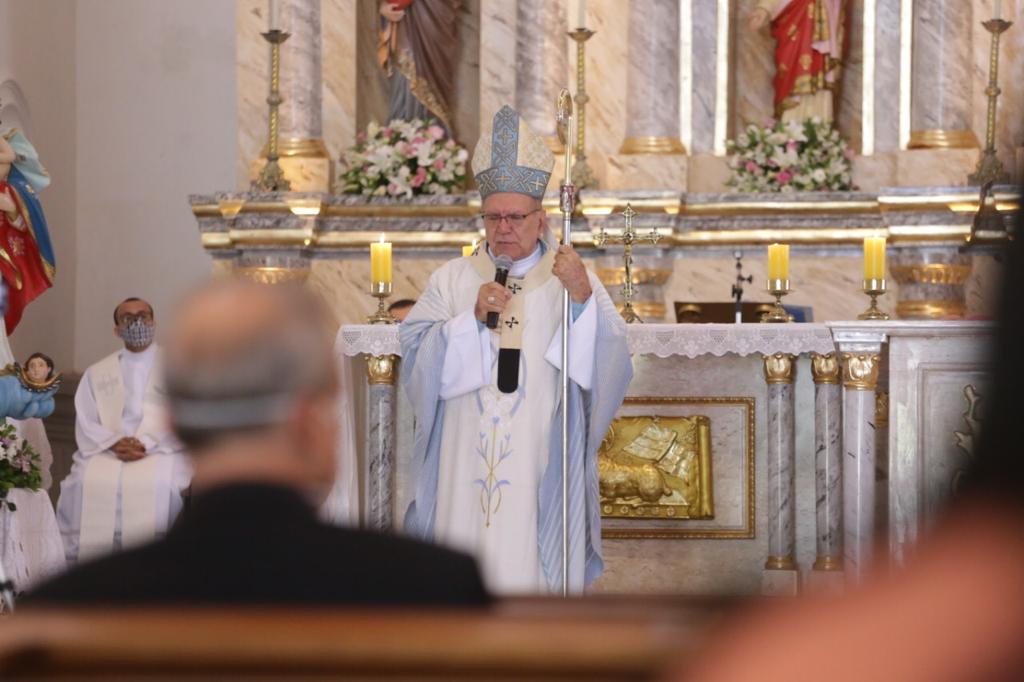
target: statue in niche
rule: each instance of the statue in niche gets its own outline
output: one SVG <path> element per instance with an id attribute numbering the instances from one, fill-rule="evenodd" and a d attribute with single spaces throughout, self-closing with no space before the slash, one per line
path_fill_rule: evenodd
<path id="1" fill-rule="evenodd" d="M 755 0 L 754 7 L 748 16 L 748 27 L 756 32 L 768 25 L 776 44 L 774 60 L 776 70 L 773 82 L 775 116 L 785 121 L 800 121 L 815 117 L 830 123 L 834 120 L 834 101 L 838 95 L 841 67 L 847 32 L 846 28 L 848 0 Z"/>
<path id="2" fill-rule="evenodd" d="M 436 119 L 444 128 L 449 137 L 454 136 L 452 106 L 454 101 L 456 65 L 459 48 L 458 35 L 458 12 L 461 0 L 380 0 L 379 7 L 381 18 L 378 33 L 377 52 L 378 62 L 390 80 L 389 109 L 388 120 Z"/>
<path id="3" fill-rule="evenodd" d="M 34 148 L 25 136 L 16 129 L 0 129 L 0 273 L 8 289 L 5 319 L 6 334 L 10 335 L 20 321 L 25 307 L 52 285 L 55 271 L 53 251 L 46 222 L 37 193 L 49 185 L 50 177 L 41 164 Z"/>

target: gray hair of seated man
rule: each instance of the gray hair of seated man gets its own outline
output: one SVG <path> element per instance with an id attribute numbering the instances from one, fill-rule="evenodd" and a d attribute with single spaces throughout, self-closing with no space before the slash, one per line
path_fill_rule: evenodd
<path id="1" fill-rule="evenodd" d="M 333 359 L 333 344 L 321 303 L 297 286 L 256 284 L 238 280 L 211 283 L 184 301 L 166 348 L 165 381 L 172 427 L 185 446 L 196 451 L 230 435 L 272 427 L 283 422 L 298 396 L 336 390 L 337 382 Z"/>

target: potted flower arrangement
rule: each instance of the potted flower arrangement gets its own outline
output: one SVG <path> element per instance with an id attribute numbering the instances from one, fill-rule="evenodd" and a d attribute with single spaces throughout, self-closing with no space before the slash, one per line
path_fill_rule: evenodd
<path id="1" fill-rule="evenodd" d="M 341 158 L 337 186 L 341 192 L 374 197 L 409 198 L 419 195 L 439 195 L 452 193 L 462 188 L 466 182 L 468 152 L 451 138 L 447 138 L 442 127 L 433 122 L 418 120 L 406 121 L 394 119 L 384 127 L 372 121 L 365 131 L 358 134 L 356 144 L 344 152 Z"/>
<path id="2" fill-rule="evenodd" d="M 792 121 L 788 122 L 776 121 L 765 127 L 750 125 L 733 140 L 728 141 L 729 163 L 732 173 L 727 185 L 741 192 L 849 191 L 855 189 L 851 177 L 851 161 L 853 154 L 839 134 L 829 123 L 814 118 L 800 122 Z"/>
<path id="3" fill-rule="evenodd" d="M 39 455 L 26 441 L 18 436 L 12 424 L 4 422 L 0 432 L 0 509 L 16 510 L 16 505 L 7 498 L 12 489 L 23 488 L 35 491 L 41 489 L 42 481 Z"/>

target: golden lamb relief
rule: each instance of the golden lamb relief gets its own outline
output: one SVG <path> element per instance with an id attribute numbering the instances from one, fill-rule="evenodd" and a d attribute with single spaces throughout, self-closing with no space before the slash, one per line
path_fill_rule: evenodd
<path id="1" fill-rule="evenodd" d="M 710 421 L 706 416 L 655 416 L 619 417 L 612 424 L 602 443 L 598 456 L 599 483 L 602 502 L 602 516 L 616 518 L 710 519 L 714 517 L 711 466 Z"/>

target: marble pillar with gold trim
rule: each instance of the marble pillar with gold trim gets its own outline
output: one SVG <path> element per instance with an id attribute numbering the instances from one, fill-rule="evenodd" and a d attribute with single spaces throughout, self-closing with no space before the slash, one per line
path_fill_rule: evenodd
<path id="1" fill-rule="evenodd" d="M 978 140 L 971 128 L 972 102 L 972 3 L 965 0 L 913 0 L 913 15 L 911 109 L 911 131 L 908 147 L 914 149 L 978 148 Z"/>
<path id="2" fill-rule="evenodd" d="M 954 319 L 964 317 L 967 309 L 966 298 L 966 286 L 972 270 L 972 257 L 961 253 L 954 246 L 928 246 L 890 247 L 889 268 L 893 279 L 898 285 L 898 296 L 896 304 L 896 316 L 900 319 Z"/>
<path id="3" fill-rule="evenodd" d="M 842 460 L 842 402 L 839 359 L 835 353 L 811 354 L 811 367 L 815 390 L 815 483 L 816 505 L 816 559 L 813 567 L 815 571 L 842 571 Z"/>
<path id="4" fill-rule="evenodd" d="M 399 357 L 394 354 L 367 357 L 369 393 L 367 441 L 368 478 L 366 510 L 366 525 L 370 530 L 391 531 L 394 523 L 395 476 L 396 472 L 396 391 Z"/>
<path id="5" fill-rule="evenodd" d="M 796 357 L 784 352 L 764 357 L 764 374 L 767 385 L 767 478 L 768 554 L 763 573 L 762 593 L 777 595 L 796 595 L 798 585 L 796 560 L 795 487 L 795 401 L 794 381 L 796 372 Z"/>
<path id="6" fill-rule="evenodd" d="M 515 59 L 516 63 L 515 108 L 537 133 L 542 136 L 554 153 L 560 153 L 562 148 L 557 137 L 555 114 L 555 104 L 560 89 L 569 87 L 568 22 L 564 5 L 546 0 L 518 0 L 516 14 L 516 40 Z M 560 172 L 556 171 L 552 176 L 552 182 L 561 183 Z"/>
<path id="7" fill-rule="evenodd" d="M 609 188 L 617 189 L 686 189 L 686 150 L 680 139 L 680 70 L 679 55 L 680 4 L 674 0 L 630 0 L 629 25 L 629 53 L 626 92 L 626 119 L 625 138 L 618 154 L 608 157 L 607 175 Z"/>
<path id="8" fill-rule="evenodd" d="M 848 578 L 858 581 L 864 577 L 870 567 L 874 542 L 876 480 L 876 439 L 875 428 L 876 402 L 875 393 L 878 383 L 881 344 L 855 344 L 856 350 L 845 350 L 840 342 L 840 363 L 843 387 L 843 451 L 842 466 L 844 567 Z"/>
<path id="9" fill-rule="evenodd" d="M 331 186 L 331 163 L 322 132 L 322 65 L 321 0 L 278 0 L 278 27 L 291 35 L 281 48 L 280 92 L 281 96 L 278 149 L 280 157 L 279 163 L 291 185 L 292 191 L 327 192 Z M 265 145 L 262 151 L 263 158 L 253 164 L 256 173 L 262 168 L 267 150 Z"/>

